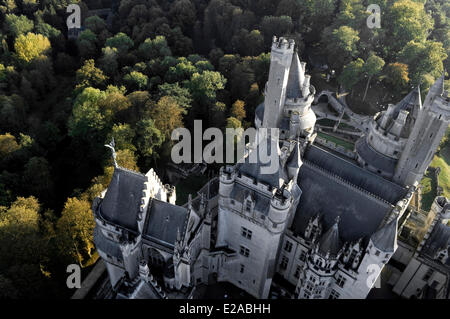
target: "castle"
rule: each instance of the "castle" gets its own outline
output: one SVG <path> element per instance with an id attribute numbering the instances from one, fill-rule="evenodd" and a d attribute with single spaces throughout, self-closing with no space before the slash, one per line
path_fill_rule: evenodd
<path id="1" fill-rule="evenodd" d="M 248 159 L 252 152 L 260 152 L 263 145 L 248 145 L 245 159 L 233 166 L 222 167 L 219 176 L 210 181 L 184 206 L 175 205 L 175 189 L 162 183 L 153 170 L 143 174 L 127 170 L 116 165 L 110 186 L 93 202 L 95 222 L 94 241 L 99 254 L 105 263 L 116 298 L 193 298 L 197 287 L 220 282 L 228 282 L 257 298 L 268 298 L 276 275 L 293 287 L 292 295 L 297 298 L 366 298 L 383 268 L 397 250 L 397 233 L 404 221 L 405 213 L 415 189 L 428 166 L 450 121 L 449 98 L 443 90 L 443 76 L 432 86 L 422 106 L 419 90 L 415 90 L 403 100 L 375 117 L 366 133 L 356 144 L 357 161 L 345 159 L 332 150 L 314 144 L 316 115 L 312 105 L 316 92 L 306 71 L 306 64 L 300 61 L 292 40 L 273 38 L 269 78 L 265 88 L 265 99 L 255 112 L 255 128 L 279 128 L 279 136 L 265 136 L 269 139 L 276 139 L 275 148 L 268 146 L 262 152 L 278 152 L 279 168 L 271 174 L 263 174 L 264 162 L 251 163 Z"/>

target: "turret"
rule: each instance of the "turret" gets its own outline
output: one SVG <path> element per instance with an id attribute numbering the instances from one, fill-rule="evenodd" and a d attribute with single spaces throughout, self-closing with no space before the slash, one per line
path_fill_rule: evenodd
<path id="1" fill-rule="evenodd" d="M 427 95 L 422 109 L 418 112 L 418 116 L 404 149 L 396 166 L 395 171 L 394 180 L 400 184 L 405 185 L 413 185 L 420 182 L 434 155 L 447 129 L 450 122 L 450 99 L 444 89 L 444 75 L 438 79 L 430 89 Z"/>
<path id="2" fill-rule="evenodd" d="M 264 109 L 263 127 L 270 128 L 274 128 L 279 127 L 280 118 L 285 100 L 285 94 L 288 78 L 295 42 L 292 40 L 288 41 L 283 38 L 278 39 L 274 36 L 273 40 L 271 54 L 271 60 L 268 81 L 266 85 Z"/>

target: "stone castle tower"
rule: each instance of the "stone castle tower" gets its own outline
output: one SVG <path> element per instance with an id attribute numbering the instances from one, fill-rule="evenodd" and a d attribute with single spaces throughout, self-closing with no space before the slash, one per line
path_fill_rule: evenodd
<path id="1" fill-rule="evenodd" d="M 377 114 L 370 123 L 366 135 L 357 141 L 355 147 L 359 164 L 367 169 L 396 183 L 405 186 L 410 186 L 420 182 L 429 165 L 450 122 L 450 99 L 444 89 L 444 76 L 441 76 L 430 89 L 422 106 L 421 96 L 419 87 L 412 91 L 396 105 L 389 104 L 387 110 Z"/>
<path id="2" fill-rule="evenodd" d="M 404 185 L 411 185 L 420 181 L 433 158 L 434 154 L 448 127 L 450 122 L 450 98 L 444 88 L 444 75 L 438 79 L 430 89 L 427 95 L 422 108 L 419 112 L 418 117 L 404 149 L 397 164 L 394 179 L 394 181 Z"/>

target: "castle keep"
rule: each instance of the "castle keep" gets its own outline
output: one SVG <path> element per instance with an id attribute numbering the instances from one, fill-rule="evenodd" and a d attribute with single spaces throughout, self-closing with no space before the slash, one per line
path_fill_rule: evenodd
<path id="1" fill-rule="evenodd" d="M 415 90 L 396 105 L 392 105 L 373 119 L 367 132 L 356 144 L 357 162 L 343 158 L 335 152 L 315 144 L 315 116 L 313 103 L 316 91 L 306 71 L 306 63 L 300 61 L 292 40 L 273 38 L 269 78 L 265 88 L 265 101 L 256 109 L 255 128 L 279 128 L 279 136 L 264 136 L 268 139 L 276 139 L 276 143 L 248 145 L 247 157 L 236 165 L 222 167 L 218 178 L 214 178 L 183 206 L 175 206 L 175 189 L 162 183 L 152 169 L 145 175 L 116 166 L 110 186 L 93 203 L 95 222 L 94 241 L 99 254 L 106 264 L 111 284 L 117 298 L 163 298 L 195 296 L 197 287 L 222 282 L 228 282 L 257 298 L 268 298 L 275 277 L 284 278 L 293 288 L 292 295 L 298 298 L 366 298 L 383 268 L 397 249 L 397 237 L 405 212 L 417 185 L 427 168 L 450 121 L 449 99 L 443 87 L 443 77 L 433 84 L 422 106 L 419 89 Z M 248 158 L 252 152 L 260 152 L 263 146 L 263 152 L 277 152 L 279 160 L 278 170 L 270 174 L 263 174 L 264 162 L 251 163 Z"/>

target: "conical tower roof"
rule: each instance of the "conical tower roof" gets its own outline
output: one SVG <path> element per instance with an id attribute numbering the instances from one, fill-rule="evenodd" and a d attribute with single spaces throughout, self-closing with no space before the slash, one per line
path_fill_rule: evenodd
<path id="1" fill-rule="evenodd" d="M 394 252 L 397 246 L 397 229 L 398 221 L 396 217 L 394 219 L 374 233 L 371 238 L 372 241 L 376 248 L 382 251 L 387 252 Z"/>
<path id="2" fill-rule="evenodd" d="M 289 167 L 299 168 L 302 164 L 300 148 L 299 142 L 297 141 L 292 151 L 292 153 L 287 164 L 288 168 Z"/>
<path id="3" fill-rule="evenodd" d="M 421 96 L 420 92 L 420 88 L 418 85 L 418 87 L 414 89 L 407 95 L 398 103 L 397 104 L 394 110 L 393 116 L 394 120 L 398 115 L 401 110 L 406 110 L 416 118 L 417 116 L 418 111 L 422 108 Z"/>
<path id="4" fill-rule="evenodd" d="M 326 255 L 329 251 L 330 256 L 337 256 L 341 248 L 339 234 L 339 230 L 338 228 L 340 219 L 338 215 L 334 224 L 322 237 L 319 242 L 319 251 L 322 255 Z"/>
<path id="5" fill-rule="evenodd" d="M 293 99 L 302 97 L 302 90 L 301 90 L 304 80 L 304 70 L 303 70 L 297 53 L 293 53 L 292 62 L 290 68 L 287 86 L 286 91 L 286 98 L 290 98 Z"/>

